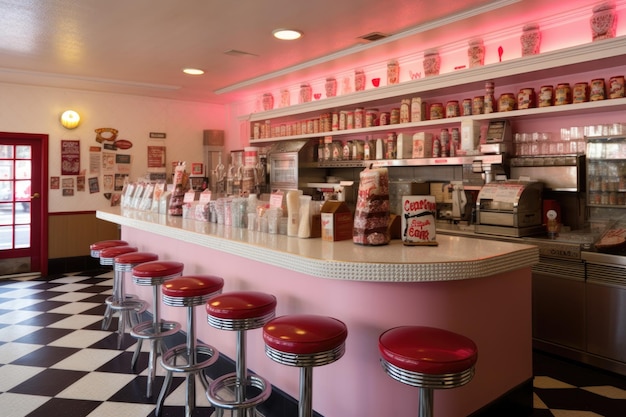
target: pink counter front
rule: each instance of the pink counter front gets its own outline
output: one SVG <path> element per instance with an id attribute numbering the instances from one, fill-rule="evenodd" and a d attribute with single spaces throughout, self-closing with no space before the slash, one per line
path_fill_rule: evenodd
<path id="1" fill-rule="evenodd" d="M 304 313 L 330 315 L 345 322 L 349 331 L 345 355 L 337 362 L 314 370 L 313 406 L 314 410 L 327 417 L 416 415 L 418 397 L 416 390 L 393 380 L 381 369 L 377 347 L 378 336 L 386 329 L 401 325 L 425 325 L 439 327 L 460 333 L 474 340 L 480 350 L 475 377 L 469 384 L 456 389 L 435 391 L 435 410 L 437 417 L 467 416 L 532 380 L 531 311 L 531 266 L 538 261 L 538 248 L 530 245 L 443 235 L 437 237 L 439 247 L 403 246 L 399 240 L 378 248 L 356 245 L 350 241 L 334 242 L 274 235 L 150 213 L 112 210 L 98 211 L 97 217 L 121 225 L 122 237 L 143 251 L 154 251 L 162 259 L 184 262 L 186 274 L 215 274 L 225 278 L 224 290 L 257 290 L 274 294 L 278 299 L 277 314 Z M 266 378 L 276 387 L 297 398 L 299 369 L 279 365 L 266 357 L 260 329 L 251 332 L 248 337 L 248 367 Z M 200 309 L 196 332 L 200 339 L 215 346 L 224 355 L 235 358 L 235 335 L 209 327 Z M 163 306 L 162 317 L 185 322 L 184 310 Z M 151 300 L 151 290 L 126 282 L 127 287 L 144 299 Z"/>

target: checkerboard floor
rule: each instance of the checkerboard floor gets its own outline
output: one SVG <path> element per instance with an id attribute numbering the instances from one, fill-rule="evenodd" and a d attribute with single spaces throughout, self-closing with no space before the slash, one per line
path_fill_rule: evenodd
<path id="1" fill-rule="evenodd" d="M 131 371 L 130 366 L 136 340 L 126 333 L 121 350 L 117 349 L 116 319 L 112 322 L 110 330 L 102 331 L 101 326 L 104 309 L 104 301 L 112 292 L 112 272 L 94 271 L 90 273 L 69 274 L 53 277 L 18 280 L 0 280 L 0 415 L 10 417 L 87 417 L 151 417 L 155 415 L 155 402 L 164 379 L 164 371 L 158 365 L 153 398 L 145 398 L 149 343 L 145 343 L 138 361 L 136 373 Z M 185 383 L 183 377 L 174 377 L 162 414 L 166 417 L 184 416 Z M 193 416 L 210 416 L 214 411 L 201 391 L 197 389 L 197 408 Z"/>
<path id="2" fill-rule="evenodd" d="M 127 334 L 121 350 L 117 350 L 117 335 L 112 330 L 102 331 L 101 326 L 105 300 L 112 292 L 112 272 L 100 270 L 42 278 L 0 279 L 0 415 L 10 417 L 153 417 L 155 413 L 155 401 L 164 379 L 164 372 L 158 367 L 153 399 L 145 397 L 147 376 L 148 346 L 147 342 L 139 359 L 136 373 L 131 371 L 130 364 L 136 341 Z M 626 378 L 537 352 L 534 356 L 534 417 L 626 417 Z M 184 377 L 175 377 L 162 414 L 166 417 L 184 416 Z M 203 394 L 197 393 L 197 410 L 193 416 L 210 416 L 214 411 Z"/>

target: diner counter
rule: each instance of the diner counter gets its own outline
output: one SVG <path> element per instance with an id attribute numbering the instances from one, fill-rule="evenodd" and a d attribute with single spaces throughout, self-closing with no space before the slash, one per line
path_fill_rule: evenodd
<path id="1" fill-rule="evenodd" d="M 112 208 L 97 211 L 97 217 L 107 221 L 187 242 L 200 246 L 241 256 L 253 260 L 323 278 L 366 281 L 404 282 L 441 281 L 476 278 L 531 266 L 539 261 L 537 246 L 438 234 L 437 238 L 438 246 L 404 246 L 400 240 L 392 240 L 389 245 L 377 246 L 366 246 L 354 244 L 351 240 L 332 242 L 325 241 L 320 238 L 304 239 L 260 232 L 141 211 Z"/>
<path id="2" fill-rule="evenodd" d="M 435 410 L 439 417 L 472 416 L 495 403 L 525 405 L 532 412 L 531 266 L 539 260 L 538 247 L 531 245 L 437 234 L 438 246 L 404 246 L 398 239 L 385 246 L 360 246 L 351 241 L 327 242 L 319 238 L 301 239 L 132 210 L 121 212 L 118 207 L 96 212 L 98 218 L 121 225 L 121 238 L 143 251 L 155 252 L 161 260 L 174 260 L 184 263 L 184 274 L 211 274 L 225 278 L 224 291 L 253 290 L 273 294 L 277 299 L 276 315 L 295 314 L 317 314 L 336 317 L 349 327 L 345 355 L 335 363 L 315 369 L 312 407 L 325 417 L 412 415 L 417 408 L 418 396 L 414 388 L 393 380 L 381 369 L 377 338 L 387 329 L 402 325 L 425 325 L 454 331 L 473 339 L 478 347 L 478 360 L 474 379 L 464 387 L 435 392 Z M 278 365 L 266 356 L 260 328 L 247 335 L 247 366 L 254 372 L 265 377 L 282 392 L 297 399 L 299 375 L 297 368 Z M 199 317 L 196 328 L 198 339 L 216 347 L 221 355 L 231 358 L 236 356 L 233 334 L 212 329 Z M 144 300 L 152 300 L 151 288 L 138 286 L 126 275 L 126 289 Z M 187 320 L 184 309 L 162 305 L 162 317 L 183 323 Z M 506 409 L 497 415 L 509 415 Z"/>

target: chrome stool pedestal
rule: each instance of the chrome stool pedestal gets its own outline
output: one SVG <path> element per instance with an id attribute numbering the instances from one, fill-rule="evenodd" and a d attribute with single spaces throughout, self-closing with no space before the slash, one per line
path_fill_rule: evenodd
<path id="1" fill-rule="evenodd" d="M 141 286 L 152 286 L 153 297 L 152 304 L 152 320 L 139 323 L 132 328 L 131 335 L 137 339 L 137 345 L 131 361 L 131 367 L 134 371 L 142 347 L 143 341 L 147 340 L 150 344 L 148 367 L 148 374 L 146 394 L 148 398 L 152 397 L 153 385 L 156 373 L 156 362 L 158 357 L 167 351 L 164 338 L 174 334 L 180 330 L 181 326 L 178 322 L 162 320 L 160 316 L 160 299 L 161 285 L 165 282 L 182 275 L 184 263 L 169 261 L 159 261 L 155 254 L 155 259 L 145 263 L 141 263 L 132 268 L 132 279 L 135 284 Z"/>
<path id="2" fill-rule="evenodd" d="M 135 295 L 126 294 L 125 288 L 124 277 L 125 272 L 129 272 L 131 268 L 122 258 L 126 254 L 137 253 L 137 248 L 128 246 L 119 246 L 103 249 L 100 253 L 100 261 L 101 265 L 112 265 L 114 270 L 114 276 L 113 295 L 106 299 L 107 308 L 105 314 L 102 325 L 102 330 L 107 330 L 114 315 L 119 313 L 117 333 L 117 348 L 120 349 L 122 344 L 127 325 L 130 328 L 140 321 L 140 315 L 146 310 L 146 303 L 142 300 L 138 299 Z"/>
<path id="3" fill-rule="evenodd" d="M 257 406 L 269 398 L 271 391 L 271 385 L 262 377 L 248 373 L 246 363 L 246 331 L 262 327 L 275 316 L 276 298 L 272 295 L 259 292 L 247 291 L 238 291 L 217 295 L 209 300 L 206 307 L 209 325 L 218 329 L 237 331 L 236 358 L 236 371 L 222 376 L 211 382 L 207 391 L 207 398 L 217 409 L 216 417 L 222 417 L 224 410 L 232 410 L 234 415 L 241 417 L 255 417 Z M 254 388 L 254 392 L 251 396 L 249 388 Z"/>
<path id="4" fill-rule="evenodd" d="M 263 336 L 265 343 L 265 350 L 268 357 L 278 363 L 300 368 L 300 393 L 298 417 L 312 417 L 313 412 L 312 403 L 312 377 L 313 367 L 326 365 L 334 362 L 341 358 L 345 352 L 345 341 L 347 337 L 347 328 L 344 323 L 331 317 L 312 315 L 288 315 L 273 319 L 263 327 Z"/>
<path id="5" fill-rule="evenodd" d="M 161 365 L 166 371 L 166 377 L 157 401 L 156 416 L 160 415 L 171 384 L 174 372 L 185 374 L 186 382 L 185 416 L 190 417 L 196 405 L 195 396 L 195 378 L 197 374 L 205 390 L 210 386 L 203 370 L 217 361 L 219 354 L 215 348 L 209 345 L 198 343 L 195 334 L 195 322 L 194 307 L 205 304 L 211 297 L 220 293 L 223 287 L 224 280 L 218 277 L 205 275 L 195 275 L 177 277 L 164 283 L 162 287 L 163 303 L 169 306 L 187 308 L 187 337 L 186 344 L 182 344 L 169 349 L 161 357 Z"/>

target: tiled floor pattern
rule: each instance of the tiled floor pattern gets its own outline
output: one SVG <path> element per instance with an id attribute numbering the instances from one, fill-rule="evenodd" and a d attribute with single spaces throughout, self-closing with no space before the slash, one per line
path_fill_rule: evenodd
<path id="1" fill-rule="evenodd" d="M 10 417 L 151 417 L 155 415 L 154 401 L 163 381 L 163 372 L 159 369 L 153 399 L 145 398 L 146 380 L 147 352 L 142 352 L 136 374 L 130 371 L 130 362 L 134 348 L 134 339 L 127 335 L 121 351 L 116 349 L 116 333 L 100 330 L 105 298 L 111 293 L 112 273 L 103 270 L 42 278 L 0 279 L 0 415 Z M 533 417 L 626 417 L 626 378 L 607 373 L 539 353 L 535 353 L 534 407 Z M 184 416 L 184 379 L 176 376 L 162 415 L 166 417 Z M 213 411 L 205 397 L 199 393 L 197 397 L 198 408 L 193 416 L 210 416 Z"/>

